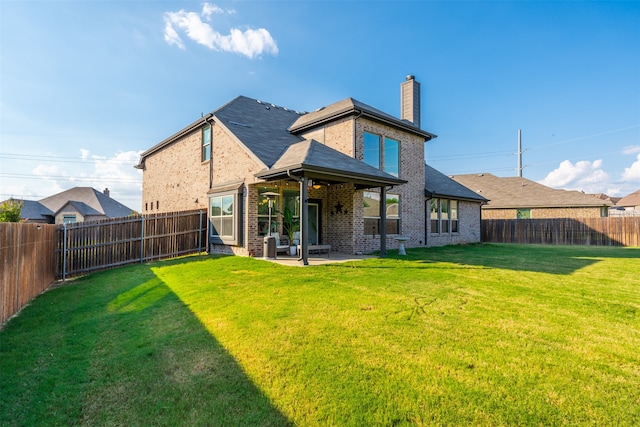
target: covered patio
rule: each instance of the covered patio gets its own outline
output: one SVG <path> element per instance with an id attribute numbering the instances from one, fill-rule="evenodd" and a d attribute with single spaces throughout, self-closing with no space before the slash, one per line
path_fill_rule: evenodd
<path id="1" fill-rule="evenodd" d="M 351 205 L 347 208 L 339 201 L 335 204 L 335 213 L 346 213 L 350 210 L 353 216 L 353 195 L 355 191 L 369 189 L 379 189 L 381 200 L 385 200 L 387 188 L 406 183 L 407 182 L 313 140 L 306 140 L 299 143 L 291 145 L 270 169 L 258 172 L 254 175 L 266 183 L 281 182 L 297 184 L 300 196 L 300 249 L 296 262 L 303 265 L 309 265 L 311 259 L 323 259 L 323 257 L 310 256 L 309 231 L 309 191 L 317 186 L 334 189 L 339 188 L 351 192 Z M 354 234 L 354 221 L 344 221 L 339 224 L 337 219 L 328 227 L 342 227 L 341 233 Z M 386 256 L 386 227 L 380 227 L 380 256 Z M 380 220 L 384 225 L 387 215 L 384 203 L 380 203 Z M 327 259 L 332 260 L 337 254 L 332 253 Z M 325 203 L 329 203 L 327 195 Z M 324 243 L 331 245 L 331 241 Z"/>

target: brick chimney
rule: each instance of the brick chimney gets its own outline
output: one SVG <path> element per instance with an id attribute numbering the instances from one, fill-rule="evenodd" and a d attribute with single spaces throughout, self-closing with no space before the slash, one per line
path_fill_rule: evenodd
<path id="1" fill-rule="evenodd" d="M 416 81 L 414 75 L 408 75 L 405 81 L 401 83 L 401 119 L 407 120 L 413 123 L 416 127 L 420 128 L 420 83 Z"/>

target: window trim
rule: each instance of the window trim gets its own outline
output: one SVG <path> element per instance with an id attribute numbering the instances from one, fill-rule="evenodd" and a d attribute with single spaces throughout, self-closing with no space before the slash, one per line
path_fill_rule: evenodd
<path id="1" fill-rule="evenodd" d="M 212 143 L 213 133 L 212 124 L 203 128 L 201 132 L 201 162 L 203 163 L 211 160 L 212 150 Z M 207 144 L 205 141 L 205 136 L 208 130 L 209 139 Z M 207 151 L 208 148 L 208 153 Z"/>
<path id="2" fill-rule="evenodd" d="M 460 234 L 460 200 L 456 199 L 440 198 L 431 198 L 429 201 L 429 230 L 431 235 L 451 235 Z M 446 217 L 443 216 L 442 201 L 446 202 Z M 433 217 L 434 212 L 433 208 L 435 203 L 436 209 L 436 218 Z M 435 224 L 437 229 L 434 232 L 433 225 Z M 451 207 L 455 203 L 455 208 Z"/>
<path id="3" fill-rule="evenodd" d="M 209 201 L 208 205 L 209 225 L 209 236 L 211 244 L 236 245 L 242 245 L 242 239 L 243 197 L 243 187 L 231 190 L 215 192 L 209 192 L 208 197 Z M 213 199 L 221 199 L 221 203 L 225 198 L 230 196 L 232 197 L 232 235 L 224 235 L 214 234 L 212 207 Z M 224 215 L 220 215 L 215 218 L 226 216 Z"/>
<path id="4" fill-rule="evenodd" d="M 400 194 L 394 194 L 386 193 L 385 207 L 388 211 L 390 204 L 387 202 L 392 199 L 397 199 L 398 211 L 397 218 L 391 218 L 387 215 L 385 227 L 388 229 L 388 225 L 390 221 L 395 221 L 397 230 L 395 233 L 387 232 L 386 235 L 401 235 L 402 225 L 401 217 L 402 207 L 402 198 Z M 379 213 L 377 215 L 366 215 L 363 211 L 364 233 L 365 235 L 374 236 L 380 236 L 381 218 Z M 380 193 L 373 191 L 363 191 L 363 205 L 364 203 L 364 198 L 369 194 L 373 194 L 377 195 L 378 209 L 375 210 L 379 212 L 380 202 Z M 375 227 L 369 227 L 373 232 L 369 234 L 367 226 L 367 220 L 377 220 Z"/>

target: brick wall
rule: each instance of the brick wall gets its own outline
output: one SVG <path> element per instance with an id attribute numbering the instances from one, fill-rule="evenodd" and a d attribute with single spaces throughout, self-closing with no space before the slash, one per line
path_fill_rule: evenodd
<path id="1" fill-rule="evenodd" d="M 429 234 L 427 236 L 427 242 L 428 246 L 441 246 L 455 244 L 460 244 L 477 243 L 481 241 L 481 229 L 480 204 L 471 202 L 459 201 L 458 203 L 459 233 L 450 233 L 432 234 L 430 228 L 430 220 L 428 223 Z"/>

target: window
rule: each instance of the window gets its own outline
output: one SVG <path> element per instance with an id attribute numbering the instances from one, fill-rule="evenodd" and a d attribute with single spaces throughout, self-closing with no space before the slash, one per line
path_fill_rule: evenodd
<path id="1" fill-rule="evenodd" d="M 363 161 L 367 164 L 376 168 L 380 168 L 380 147 L 381 143 L 380 136 L 365 132 L 364 131 L 364 149 Z"/>
<path id="2" fill-rule="evenodd" d="M 76 223 L 77 219 L 75 214 L 66 214 L 64 215 L 63 216 L 63 224 L 67 224 Z"/>
<path id="3" fill-rule="evenodd" d="M 440 233 L 439 209 L 439 199 L 435 198 L 431 199 L 430 206 L 430 225 L 431 233 Z"/>
<path id="4" fill-rule="evenodd" d="M 364 192 L 364 210 L 363 214 L 365 230 L 365 234 L 372 235 L 376 235 L 380 234 L 380 193 L 374 192 Z M 386 194 L 386 220 L 385 229 L 387 234 L 400 234 L 400 196 L 395 194 Z"/>
<path id="5" fill-rule="evenodd" d="M 364 133 L 363 162 L 397 177 L 399 176 L 399 155 L 400 145 L 399 141 L 385 137 L 383 144 L 381 136 L 365 132 Z"/>
<path id="6" fill-rule="evenodd" d="M 457 233 L 459 232 L 458 223 L 458 201 L 456 200 L 451 200 L 450 202 L 450 206 L 451 228 L 451 232 L 453 233 Z"/>
<path id="7" fill-rule="evenodd" d="M 209 200 L 210 210 L 210 235 L 212 243 L 221 244 L 241 244 L 241 223 L 242 211 L 241 213 L 242 189 L 235 190 L 211 195 Z"/>
<path id="8" fill-rule="evenodd" d="M 430 231 L 434 234 L 440 234 L 459 233 L 459 206 L 457 200 L 440 199 L 436 198 L 430 200 Z"/>
<path id="9" fill-rule="evenodd" d="M 517 219 L 531 219 L 531 210 L 529 209 L 518 209 L 517 212 Z"/>
<path id="10" fill-rule="evenodd" d="M 384 138 L 384 167 L 381 169 L 394 176 L 399 177 L 399 142 L 395 140 L 388 138 Z"/>
<path id="11" fill-rule="evenodd" d="M 211 219 L 213 234 L 219 236 L 220 238 L 229 237 L 233 237 L 234 198 L 232 194 L 227 196 L 213 197 L 211 199 Z"/>
<path id="12" fill-rule="evenodd" d="M 202 140 L 201 161 L 203 162 L 207 161 L 211 159 L 211 136 L 212 128 L 213 127 L 209 126 L 202 129 Z"/>
<path id="13" fill-rule="evenodd" d="M 269 212 L 268 199 L 263 194 L 267 192 L 278 192 L 278 188 L 261 187 L 258 191 L 258 236 L 266 236 L 268 233 Z M 277 216 L 278 212 L 277 203 L 277 197 L 274 201 L 271 214 L 272 224 L 272 231 L 276 231 L 275 227 L 277 222 Z"/>

